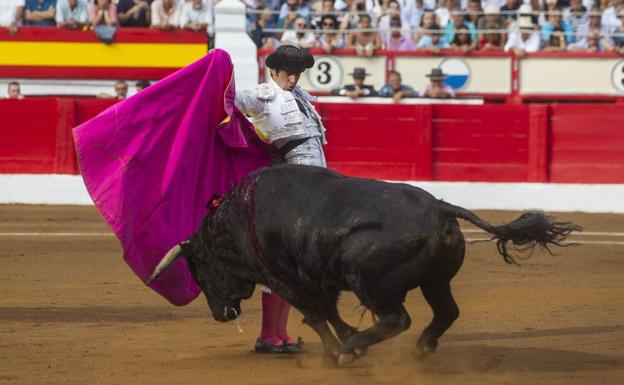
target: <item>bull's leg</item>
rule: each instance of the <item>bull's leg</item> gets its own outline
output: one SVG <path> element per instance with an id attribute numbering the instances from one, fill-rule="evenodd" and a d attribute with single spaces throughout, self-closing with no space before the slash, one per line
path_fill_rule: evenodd
<path id="1" fill-rule="evenodd" d="M 318 302 L 317 298 L 311 297 L 303 293 L 291 293 L 283 297 L 303 314 L 304 318 L 303 322 L 309 325 L 319 336 L 323 345 L 324 351 L 324 361 L 328 364 L 334 365 L 341 349 L 341 344 L 336 338 L 329 327 L 327 320 L 327 311 L 323 308 L 323 304 Z"/>
<path id="2" fill-rule="evenodd" d="M 434 352 L 438 345 L 438 340 L 459 316 L 459 309 L 451 294 L 450 281 L 429 283 L 421 286 L 421 290 L 426 300 L 433 310 L 433 320 L 429 325 L 422 333 L 417 343 L 417 347 L 423 357 Z"/>
<path id="3" fill-rule="evenodd" d="M 310 326 L 320 337 L 324 348 L 324 362 L 329 365 L 334 366 L 339 355 L 341 347 L 340 343 L 333 334 L 328 326 L 327 321 L 314 315 L 306 315 L 304 311 L 304 322 Z"/>
<path id="4" fill-rule="evenodd" d="M 344 321 L 340 316 L 336 307 L 332 307 L 334 308 L 328 310 L 328 320 L 334 329 L 339 340 L 344 344 L 351 336 L 357 332 L 356 328 L 351 326 Z"/>
<path id="5" fill-rule="evenodd" d="M 384 313 L 374 313 L 379 317 L 379 321 L 375 325 L 365 330 L 356 333 L 348 339 L 344 345 L 338 362 L 339 366 L 345 365 L 363 354 L 369 346 L 395 336 L 409 328 L 411 320 L 403 305 L 400 305 L 393 311 L 384 310 Z"/>

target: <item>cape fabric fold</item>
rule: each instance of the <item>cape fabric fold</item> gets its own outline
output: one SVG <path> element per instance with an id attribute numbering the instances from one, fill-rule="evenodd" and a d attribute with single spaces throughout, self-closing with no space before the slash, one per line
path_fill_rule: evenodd
<path id="1" fill-rule="evenodd" d="M 144 283 L 166 252 L 174 245 L 188 238 L 198 229 L 207 210 L 206 205 L 214 194 L 225 194 L 243 177 L 255 169 L 269 165 L 269 156 L 260 142 L 252 139 L 254 130 L 250 123 L 233 105 L 235 94 L 232 60 L 225 51 L 215 49 L 203 58 L 171 75 L 130 98 L 116 104 L 73 130 L 81 172 L 88 191 L 97 207 L 120 241 L 124 252 L 124 259 Z M 184 258 L 180 258 L 150 286 L 175 305 L 184 305 L 195 299 L 201 290 L 193 279 Z"/>

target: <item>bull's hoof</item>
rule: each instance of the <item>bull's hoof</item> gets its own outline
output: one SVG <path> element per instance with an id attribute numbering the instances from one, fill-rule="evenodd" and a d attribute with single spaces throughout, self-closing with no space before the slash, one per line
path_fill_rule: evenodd
<path id="1" fill-rule="evenodd" d="M 418 348 L 418 353 L 416 358 L 420 360 L 422 360 L 433 354 L 436 350 L 436 346 L 424 345 L 419 345 Z"/>
<path id="2" fill-rule="evenodd" d="M 348 353 L 341 353 L 338 357 L 338 367 L 343 368 L 341 367 L 345 367 L 355 360 L 356 356 L 354 354 Z"/>

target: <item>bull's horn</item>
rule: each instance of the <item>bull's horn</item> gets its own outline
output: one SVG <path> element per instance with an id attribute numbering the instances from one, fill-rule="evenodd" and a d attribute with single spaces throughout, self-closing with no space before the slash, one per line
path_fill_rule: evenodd
<path id="1" fill-rule="evenodd" d="M 177 244 L 169 250 L 156 267 L 152 274 L 146 282 L 148 286 L 165 270 L 181 255 L 182 250 L 181 245 Z"/>

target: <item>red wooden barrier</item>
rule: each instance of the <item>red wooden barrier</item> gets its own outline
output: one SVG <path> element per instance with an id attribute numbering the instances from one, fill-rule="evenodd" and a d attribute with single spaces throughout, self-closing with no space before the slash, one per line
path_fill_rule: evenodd
<path id="1" fill-rule="evenodd" d="M 327 156 L 331 167 L 342 173 L 361 176 L 397 180 L 430 180 L 432 176 L 431 169 L 431 107 L 416 105 L 396 105 L 389 109 L 387 105 L 333 104 L 320 104 L 320 112 L 328 131 Z"/>
<path id="2" fill-rule="evenodd" d="M 552 129 L 551 133 L 550 160 L 550 177 L 551 182 L 576 183 L 624 183 L 624 105 L 553 105 L 551 119 Z"/>
<path id="3" fill-rule="evenodd" d="M 67 174 L 77 174 L 78 170 L 71 129 L 94 116 L 117 101 L 110 100 L 100 100 L 61 98 L 38 98 L 21 100 L 0 100 L 0 114 L 2 118 L 0 129 L 0 173 L 25 173 L 44 174 L 48 173 Z"/>
<path id="4" fill-rule="evenodd" d="M 330 167 L 346 174 L 392 180 L 426 180 L 516 182 L 614 183 L 624 183 L 624 106 L 610 105 L 496 105 L 473 106 L 459 105 L 387 105 L 325 103 L 318 106 L 328 130 L 327 156 Z M 22 100 L 0 100 L 0 173 L 78 173 L 71 132 L 71 128 L 87 120 L 113 104 L 114 100 L 58 98 L 39 98 Z"/>

